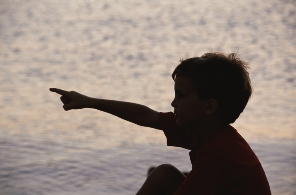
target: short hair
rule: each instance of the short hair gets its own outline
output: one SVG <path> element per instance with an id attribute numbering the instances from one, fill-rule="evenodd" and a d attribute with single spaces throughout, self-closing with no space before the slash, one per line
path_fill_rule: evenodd
<path id="1" fill-rule="evenodd" d="M 232 53 L 227 56 L 221 53 L 206 53 L 200 57 L 196 57 L 180 60 L 180 64 L 177 66 L 172 74 L 172 78 L 175 80 L 177 76 L 181 75 L 191 80 L 196 90 L 199 99 L 215 99 L 218 103 L 218 110 L 220 122 L 223 124 L 229 124 L 235 122 L 235 121 L 243 111 L 248 102 L 253 90 L 252 89 L 251 83 L 247 69 L 249 68 L 248 64 L 240 59 L 235 53 Z"/>

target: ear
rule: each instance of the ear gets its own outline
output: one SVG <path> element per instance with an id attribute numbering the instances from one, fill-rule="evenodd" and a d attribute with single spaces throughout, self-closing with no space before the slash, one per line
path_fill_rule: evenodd
<path id="1" fill-rule="evenodd" d="M 216 113 L 218 109 L 218 105 L 219 106 L 217 101 L 214 99 L 211 99 L 207 100 L 207 101 L 205 105 L 205 115 L 206 115 L 208 116 Z"/>

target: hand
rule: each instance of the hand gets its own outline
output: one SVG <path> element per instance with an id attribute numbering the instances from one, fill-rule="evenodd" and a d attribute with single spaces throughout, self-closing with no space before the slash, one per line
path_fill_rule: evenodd
<path id="1" fill-rule="evenodd" d="M 90 99 L 90 97 L 83 95 L 74 91 L 67 91 L 55 88 L 50 88 L 50 91 L 54 92 L 58 94 L 62 95 L 60 98 L 64 105 L 63 106 L 64 110 L 67 111 L 73 109 L 80 109 L 85 108 L 87 107 L 87 103 Z"/>

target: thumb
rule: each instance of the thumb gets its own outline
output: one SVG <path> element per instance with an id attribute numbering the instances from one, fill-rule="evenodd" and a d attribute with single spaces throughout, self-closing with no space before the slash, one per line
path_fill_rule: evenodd
<path id="1" fill-rule="evenodd" d="M 63 107 L 65 111 L 67 111 L 73 109 L 73 105 L 74 107 L 73 103 L 68 103 L 70 104 L 64 104 Z"/>

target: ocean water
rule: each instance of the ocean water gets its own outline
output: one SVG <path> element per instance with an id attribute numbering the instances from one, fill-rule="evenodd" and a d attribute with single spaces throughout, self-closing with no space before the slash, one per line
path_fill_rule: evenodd
<path id="1" fill-rule="evenodd" d="M 0 195 L 31 195 L 48 194 L 52 195 L 81 194 L 135 194 L 144 181 L 148 167 L 169 162 L 185 172 L 191 168 L 187 150 L 167 147 L 163 132 L 134 125 L 98 111 L 88 109 L 64 112 L 58 96 L 48 91 L 51 86 L 69 90 L 75 90 L 87 95 L 100 98 L 113 99 L 141 103 L 159 111 L 172 111 L 170 104 L 173 97 L 173 82 L 170 75 L 180 59 L 190 57 L 212 51 L 228 53 L 236 52 L 251 65 L 250 73 L 254 91 L 253 96 L 244 112 L 234 125 L 250 144 L 262 163 L 271 186 L 272 193 L 276 195 L 289 195 L 296 194 L 295 118 L 296 114 L 296 40 L 295 36 L 296 22 L 296 3 L 292 0 L 271 0 L 267 2 L 252 0 L 204 0 L 196 1 L 190 0 L 162 1 L 148 0 L 137 1 L 111 0 L 107 1 L 89 0 L 63 1 L 53 0 L 0 0 L 0 174 Z"/>

